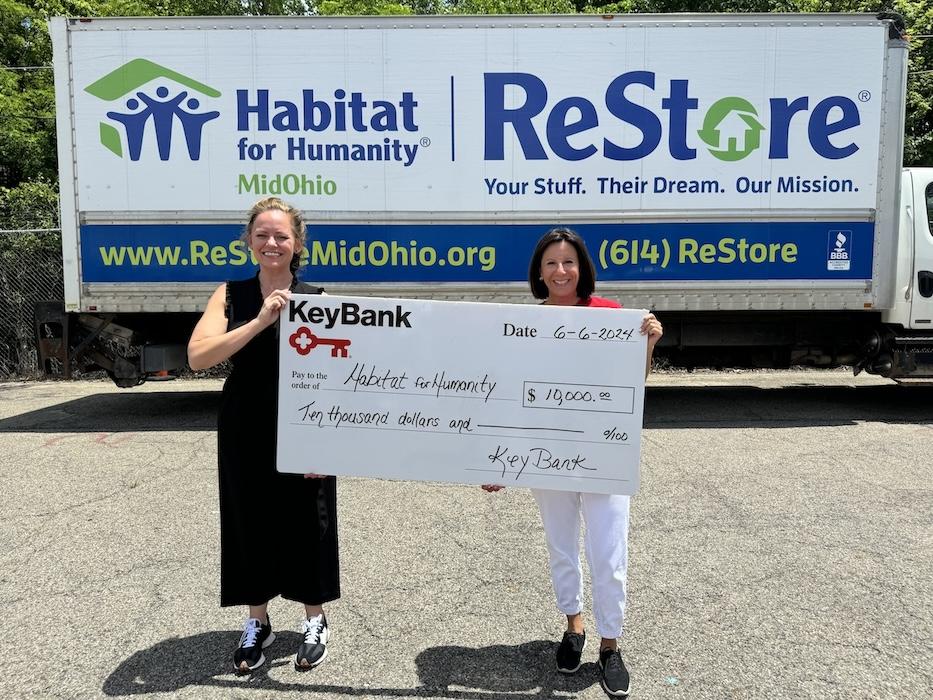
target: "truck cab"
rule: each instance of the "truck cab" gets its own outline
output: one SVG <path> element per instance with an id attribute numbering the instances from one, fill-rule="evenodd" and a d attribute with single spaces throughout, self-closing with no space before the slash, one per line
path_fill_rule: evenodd
<path id="1" fill-rule="evenodd" d="M 925 378 L 933 376 L 933 168 L 904 168 L 901 184 L 901 202 L 898 231 L 897 281 L 895 302 L 890 310 L 882 315 L 882 326 L 872 334 L 866 346 L 867 356 L 856 366 L 891 378 L 921 377 Z"/>

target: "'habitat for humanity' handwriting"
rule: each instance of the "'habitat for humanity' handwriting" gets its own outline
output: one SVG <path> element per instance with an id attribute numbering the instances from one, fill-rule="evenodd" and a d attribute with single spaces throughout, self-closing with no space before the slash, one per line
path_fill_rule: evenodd
<path id="1" fill-rule="evenodd" d="M 437 398 L 443 395 L 475 395 L 483 398 L 484 402 L 489 401 L 498 383 L 494 380 L 490 380 L 488 373 L 484 374 L 482 378 L 475 377 L 465 378 L 448 378 L 445 371 L 436 372 L 431 376 L 419 375 L 412 380 L 405 371 L 398 373 L 392 369 L 383 370 L 374 365 L 368 368 L 365 363 L 357 363 L 344 381 L 344 385 L 353 384 L 353 391 L 364 389 L 376 389 L 392 391 L 404 391 L 410 389 L 432 392 Z"/>

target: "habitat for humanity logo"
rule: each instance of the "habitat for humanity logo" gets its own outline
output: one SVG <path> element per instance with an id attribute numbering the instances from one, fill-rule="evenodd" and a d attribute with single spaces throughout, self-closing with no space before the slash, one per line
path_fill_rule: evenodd
<path id="1" fill-rule="evenodd" d="M 102 100 L 109 102 L 125 99 L 125 111 L 112 110 L 105 113 L 108 118 L 122 125 L 127 149 L 131 161 L 139 161 L 147 133 L 154 135 L 160 159 L 165 162 L 170 159 L 173 134 L 176 118 L 181 127 L 190 160 L 200 160 L 202 131 L 205 124 L 219 116 L 219 111 L 197 112 L 201 106 L 199 98 L 189 94 L 189 90 L 214 99 L 222 95 L 219 91 L 184 75 L 145 59 L 134 59 L 88 86 L 85 91 Z M 102 145 L 119 157 L 124 157 L 123 140 L 118 128 L 102 120 L 100 124 L 100 140 Z M 161 83 L 171 81 L 183 87 L 172 97 L 168 87 Z M 152 96 L 140 88 L 154 81 L 159 81 Z"/>

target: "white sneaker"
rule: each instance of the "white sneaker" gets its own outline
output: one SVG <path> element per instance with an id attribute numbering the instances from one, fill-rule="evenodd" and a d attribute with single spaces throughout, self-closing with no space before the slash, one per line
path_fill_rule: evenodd
<path id="1" fill-rule="evenodd" d="M 327 643 L 329 639 L 329 630 L 325 616 L 322 614 L 306 620 L 302 624 L 302 631 L 303 641 L 296 655 L 295 662 L 295 670 L 308 670 L 322 663 L 327 658 Z"/>
<path id="2" fill-rule="evenodd" d="M 248 618 L 234 655 L 234 668 L 237 673 L 247 673 L 257 668 L 265 663 L 265 658 L 262 650 L 274 642 L 275 636 L 271 627 L 271 619 L 264 624 L 257 618 Z"/>

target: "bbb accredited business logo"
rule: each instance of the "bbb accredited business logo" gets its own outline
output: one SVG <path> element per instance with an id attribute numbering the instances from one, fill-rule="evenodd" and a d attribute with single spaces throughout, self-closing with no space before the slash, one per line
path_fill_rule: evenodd
<path id="1" fill-rule="evenodd" d="M 850 271 L 852 254 L 852 231 L 846 230 L 831 230 L 828 234 L 827 270 L 834 271 Z"/>

